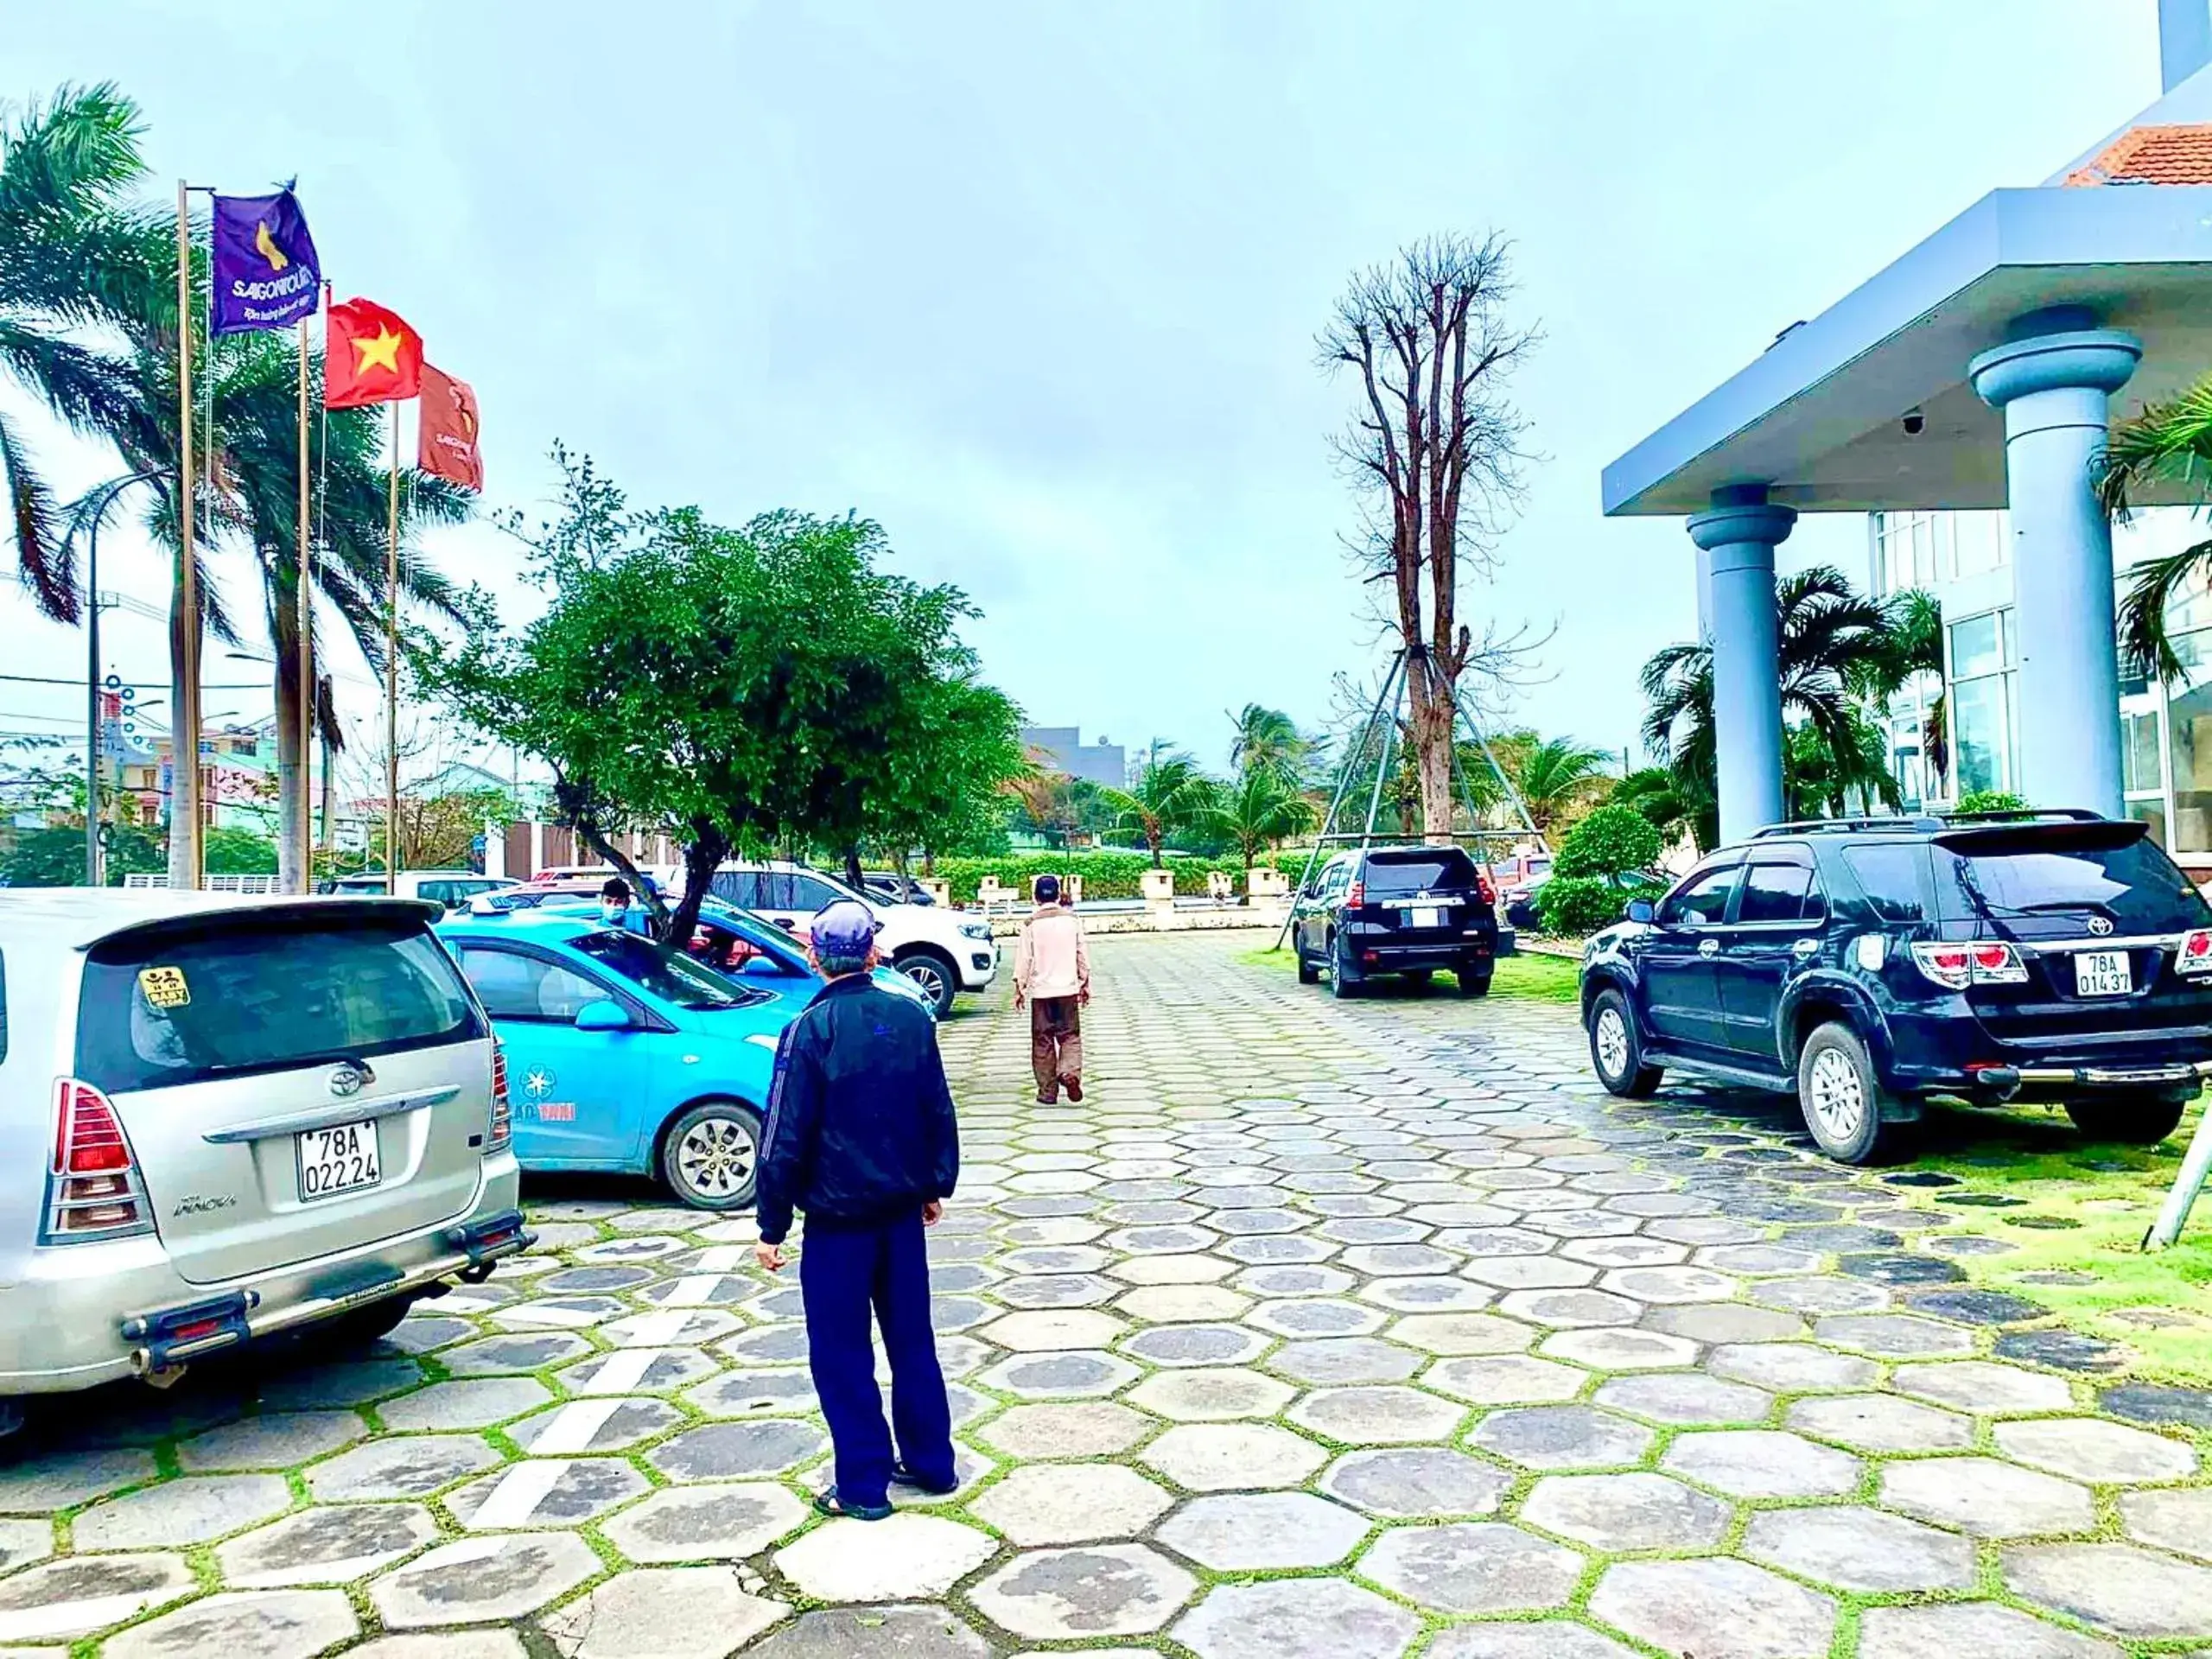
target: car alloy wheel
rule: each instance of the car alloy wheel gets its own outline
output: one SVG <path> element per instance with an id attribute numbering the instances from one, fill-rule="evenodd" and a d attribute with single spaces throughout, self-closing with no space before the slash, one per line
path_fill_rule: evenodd
<path id="1" fill-rule="evenodd" d="M 690 1191 L 710 1201 L 725 1202 L 738 1197 L 752 1185 L 759 1151 L 752 1126 L 730 1116 L 708 1116 L 689 1125 L 679 1138 L 675 1160 L 681 1180 Z"/>
<path id="2" fill-rule="evenodd" d="M 1617 1007 L 1609 1004 L 1599 1009 L 1595 1024 L 1594 1039 L 1598 1060 L 1607 1078 L 1617 1081 L 1628 1074 L 1630 1059 L 1629 1035 L 1624 1020 Z"/>
<path id="3" fill-rule="evenodd" d="M 895 964 L 896 968 L 925 993 L 940 1016 L 950 1011 L 954 992 L 950 978 L 940 963 L 932 957 L 919 954 Z"/>
<path id="4" fill-rule="evenodd" d="M 1826 1047 L 1815 1055 L 1809 1071 L 1807 1101 L 1824 1135 L 1838 1145 L 1852 1142 L 1861 1134 L 1869 1104 L 1862 1080 L 1850 1057 L 1838 1048 Z"/>

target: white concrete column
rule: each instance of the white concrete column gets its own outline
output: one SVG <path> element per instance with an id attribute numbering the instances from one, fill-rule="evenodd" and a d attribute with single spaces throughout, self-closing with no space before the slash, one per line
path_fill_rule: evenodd
<path id="1" fill-rule="evenodd" d="M 1784 817 L 1782 761 L 1783 737 L 1778 686 L 1778 632 L 1775 581 L 1775 548 L 1795 526 L 1795 511 L 1767 502 L 1764 485 L 1717 490 L 1712 509 L 1688 520 L 1689 533 L 1710 567 L 1710 637 L 1713 656 L 1719 830 L 1723 842 L 1736 842 Z"/>

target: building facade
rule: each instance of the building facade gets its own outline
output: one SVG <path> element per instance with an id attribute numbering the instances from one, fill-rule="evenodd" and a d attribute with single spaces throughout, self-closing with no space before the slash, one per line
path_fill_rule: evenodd
<path id="1" fill-rule="evenodd" d="M 1908 807 L 1947 805 L 1968 792 L 2020 790 L 2019 649 L 2009 515 L 1999 512 L 1875 512 L 1868 520 L 1869 590 L 1885 597 L 1917 588 L 1936 598 L 1944 615 L 1945 667 L 1942 678 L 1928 675 L 1892 702 L 1888 734 L 1891 765 Z M 2152 834 L 2192 874 L 2212 876 L 2212 595 L 2200 581 L 2185 588 L 2168 609 L 2168 626 L 2184 673 L 2171 683 L 2130 673 L 2124 661 L 2113 714 L 2119 725 L 2125 810 L 2151 825 Z M 2152 509 L 2113 529 L 2116 601 L 2132 586 L 2137 566 L 2206 539 L 2208 525 L 2190 510 Z M 1943 696 L 1947 766 L 1938 768 L 1928 741 L 1928 715 L 1938 695 Z"/>
<path id="2" fill-rule="evenodd" d="M 1123 746 L 1112 744 L 1103 737 L 1090 746 L 1081 743 L 1079 728 L 1023 727 L 1019 736 L 1025 748 L 1067 776 L 1118 789 L 1127 785 L 1127 758 Z"/>

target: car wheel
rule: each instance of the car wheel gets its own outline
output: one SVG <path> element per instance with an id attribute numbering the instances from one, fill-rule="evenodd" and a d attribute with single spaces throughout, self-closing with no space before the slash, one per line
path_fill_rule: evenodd
<path id="1" fill-rule="evenodd" d="M 1294 942 L 1293 946 L 1296 964 L 1298 982 L 1302 985 L 1312 985 L 1319 982 L 1320 973 L 1319 968 L 1310 961 L 1301 948 Z"/>
<path id="2" fill-rule="evenodd" d="M 1656 1091 L 1663 1077 L 1662 1068 L 1643 1063 L 1640 1035 L 1625 997 L 1618 989 L 1602 991 L 1592 1005 L 1588 1028 L 1593 1068 L 1602 1085 L 1612 1095 L 1630 1098 L 1648 1098 Z"/>
<path id="3" fill-rule="evenodd" d="M 368 1348 L 396 1330 L 410 1313 L 416 1299 L 410 1295 L 401 1295 L 374 1302 L 349 1311 L 309 1329 L 309 1340 L 326 1348 L 349 1351 Z"/>
<path id="4" fill-rule="evenodd" d="M 1834 1160 L 1853 1166 L 1876 1162 L 1887 1150 L 1882 1113 L 1890 1096 L 1880 1082 L 1866 1046 L 1854 1029 L 1837 1020 L 1816 1027 L 1802 1049 L 1797 1069 L 1799 1101 L 1806 1124 L 1823 1153 Z"/>
<path id="5" fill-rule="evenodd" d="M 693 1106 L 677 1116 L 664 1133 L 658 1158 L 663 1179 L 678 1198 L 691 1206 L 709 1211 L 733 1211 L 751 1203 L 754 1196 L 762 1132 L 762 1119 L 752 1107 L 734 1100 L 716 1100 Z"/>
<path id="6" fill-rule="evenodd" d="M 1332 995 L 1338 999 L 1347 999 L 1357 995 L 1361 987 L 1361 978 L 1357 969 L 1351 966 L 1349 951 L 1342 938 L 1332 942 L 1330 981 Z"/>
<path id="7" fill-rule="evenodd" d="M 957 980 L 950 965 L 931 951 L 916 950 L 895 961 L 893 966 L 928 995 L 940 1020 L 950 1015 L 957 991 Z"/>
<path id="8" fill-rule="evenodd" d="M 2177 1130 L 2195 1091 L 2153 1090 L 2118 1090 L 2065 1103 L 2065 1110 L 2078 1129 L 2089 1140 L 2146 1146 L 2161 1143 Z"/>
<path id="9" fill-rule="evenodd" d="M 1454 971 L 1459 995 L 1464 998 L 1486 997 L 1491 992 L 1495 966 L 1485 963 L 1479 968 L 1470 963 Z"/>

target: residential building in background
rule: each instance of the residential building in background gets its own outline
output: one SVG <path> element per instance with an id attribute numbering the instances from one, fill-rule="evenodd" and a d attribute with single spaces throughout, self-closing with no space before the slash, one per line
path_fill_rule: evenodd
<path id="1" fill-rule="evenodd" d="M 1113 744 L 1103 736 L 1091 745 L 1081 744 L 1079 728 L 1023 727 L 1020 737 L 1025 747 L 1070 777 L 1118 789 L 1127 785 L 1126 753 L 1123 746 Z"/>

